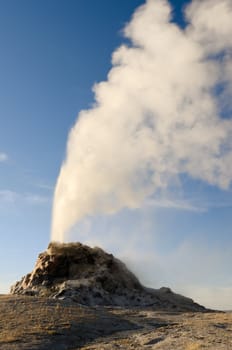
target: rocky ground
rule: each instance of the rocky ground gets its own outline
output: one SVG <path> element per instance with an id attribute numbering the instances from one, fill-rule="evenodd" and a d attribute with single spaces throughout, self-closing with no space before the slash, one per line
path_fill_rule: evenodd
<path id="1" fill-rule="evenodd" d="M 59 244 L 51 243 L 46 251 L 40 254 L 37 260 L 33 271 L 25 276 L 11 288 L 11 295 L 0 296 L 0 350 L 70 350 L 139 349 L 187 350 L 208 349 L 216 350 L 225 349 L 232 349 L 232 313 L 212 312 L 197 304 L 192 300 L 173 292 L 168 288 L 153 289 L 144 287 L 120 260 L 98 248 L 91 248 L 80 243 Z"/>
<path id="2" fill-rule="evenodd" d="M 188 312 L 160 311 L 150 308 L 93 307 L 83 306 L 71 301 L 37 297 L 2 295 L 0 299 L 0 350 L 74 350 L 81 349 L 85 350 L 124 349 L 142 349 L 187 350 L 210 349 L 214 350 L 227 349 L 232 349 L 232 313 L 200 312 Z"/>

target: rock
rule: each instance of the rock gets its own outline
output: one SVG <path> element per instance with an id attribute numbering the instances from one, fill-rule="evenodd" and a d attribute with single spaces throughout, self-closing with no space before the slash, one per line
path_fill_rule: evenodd
<path id="1" fill-rule="evenodd" d="M 142 306 L 144 307 L 151 306 L 157 309 L 165 309 L 183 311 L 205 311 L 203 307 L 195 303 L 190 299 L 177 294 L 173 293 L 170 288 L 164 287 L 157 290 L 144 287 L 139 281 L 133 273 L 128 270 L 124 263 L 97 247 L 91 248 L 80 243 L 72 243 L 66 244 L 50 243 L 47 250 L 39 255 L 34 270 L 24 277 L 11 288 L 11 294 L 43 296 L 61 299 L 69 299 L 83 305 L 96 306 L 96 305 L 133 307 Z"/>

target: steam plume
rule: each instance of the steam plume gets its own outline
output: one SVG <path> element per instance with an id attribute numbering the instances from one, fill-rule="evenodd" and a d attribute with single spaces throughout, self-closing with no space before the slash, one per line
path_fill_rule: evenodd
<path id="1" fill-rule="evenodd" d="M 52 240 L 64 241 L 66 232 L 79 220 L 89 215 L 114 213 L 125 207 L 136 208 L 141 206 L 145 198 L 169 187 L 173 180 L 183 173 L 193 178 L 202 180 L 225 189 L 229 188 L 232 178 L 232 134 L 231 107 L 229 103 L 232 93 L 232 4 L 230 0 L 193 0 L 186 10 L 187 25 L 184 30 L 172 22 L 171 6 L 164 0 L 148 0 L 145 4 L 136 10 L 131 20 L 124 29 L 125 36 L 131 41 L 131 45 L 122 45 L 112 55 L 112 65 L 107 80 L 94 86 L 95 104 L 92 109 L 81 111 L 76 122 L 69 135 L 66 158 L 62 166 L 57 182 L 54 199 L 52 233 Z"/>

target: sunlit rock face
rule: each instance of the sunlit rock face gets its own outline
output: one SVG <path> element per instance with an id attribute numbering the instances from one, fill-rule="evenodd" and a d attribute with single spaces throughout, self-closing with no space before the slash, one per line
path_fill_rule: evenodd
<path id="1" fill-rule="evenodd" d="M 62 299 L 68 299 L 81 304 L 93 306 L 99 305 L 112 306 L 150 306 L 160 309 L 171 309 L 187 311 L 204 311 L 203 307 L 195 303 L 190 299 L 173 293 L 169 288 L 161 288 L 157 290 L 144 287 L 134 275 L 126 267 L 121 261 L 97 247 L 91 248 L 80 243 L 72 243 L 66 244 L 50 243 L 47 250 L 39 255 L 34 270 L 24 277 L 11 288 L 11 294 L 20 294 L 36 296 L 43 296 Z"/>

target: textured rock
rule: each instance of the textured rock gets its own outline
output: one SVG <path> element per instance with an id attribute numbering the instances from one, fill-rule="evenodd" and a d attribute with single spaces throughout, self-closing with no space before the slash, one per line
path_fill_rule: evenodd
<path id="1" fill-rule="evenodd" d="M 174 293 L 168 288 L 163 287 L 157 290 L 142 286 L 138 279 L 129 271 L 123 263 L 112 255 L 105 252 L 99 248 L 91 248 L 80 243 L 61 244 L 51 243 L 46 251 L 40 254 L 37 260 L 34 270 L 29 274 L 24 277 L 11 288 L 11 294 L 18 294 L 44 296 L 62 299 L 70 299 L 79 303 L 92 306 L 97 305 L 120 306 L 150 306 L 160 309 L 171 309 L 181 311 L 204 311 L 203 307 L 195 303 L 190 299 Z"/>

